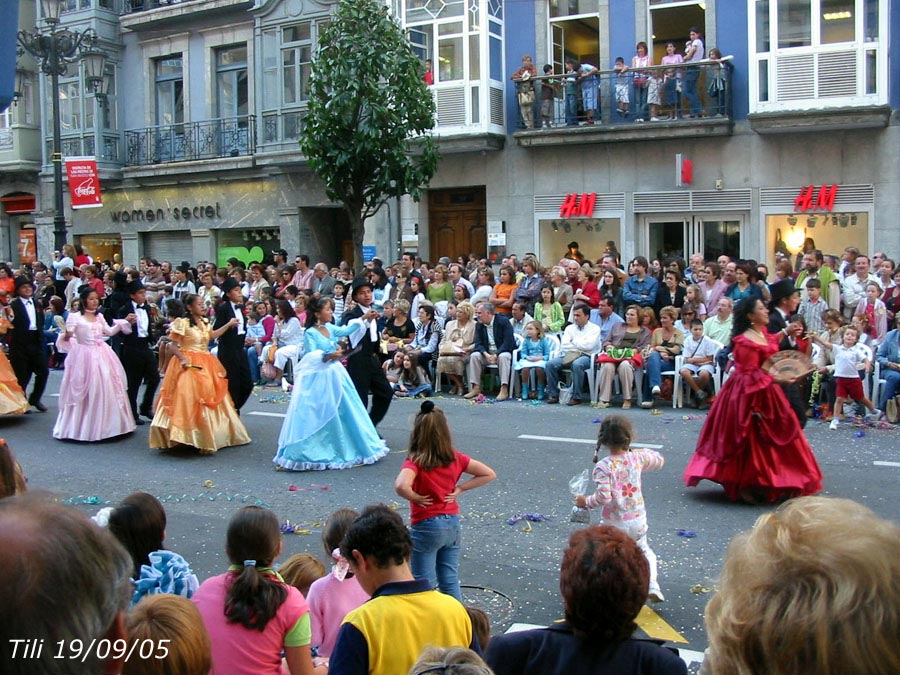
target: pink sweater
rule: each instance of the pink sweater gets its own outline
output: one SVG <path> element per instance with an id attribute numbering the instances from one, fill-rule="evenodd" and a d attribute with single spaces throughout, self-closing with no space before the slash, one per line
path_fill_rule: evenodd
<path id="1" fill-rule="evenodd" d="M 332 573 L 313 582 L 306 597 L 310 612 L 312 635 L 312 646 L 317 647 L 317 655 L 321 657 L 330 657 L 341 625 L 347 613 L 364 604 L 370 597 L 360 586 L 355 576 L 345 578 L 343 581 L 338 581 Z"/>

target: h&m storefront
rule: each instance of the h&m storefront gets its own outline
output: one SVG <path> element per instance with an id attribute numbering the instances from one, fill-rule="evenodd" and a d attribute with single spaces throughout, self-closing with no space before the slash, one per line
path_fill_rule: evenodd
<path id="1" fill-rule="evenodd" d="M 848 245 L 869 251 L 873 244 L 874 189 L 872 185 L 813 185 L 792 187 L 768 187 L 719 190 L 699 190 L 541 195 L 534 196 L 534 247 L 544 265 L 549 265 L 565 256 L 569 242 L 576 241 L 587 259 L 596 260 L 609 250 L 618 250 L 624 262 L 636 255 L 643 255 L 652 260 L 675 256 L 687 259 L 692 253 L 701 252 L 707 260 L 715 260 L 723 254 L 733 258 L 754 258 L 774 269 L 776 250 L 790 254 L 794 260 L 808 238 L 825 253 L 840 254 Z"/>

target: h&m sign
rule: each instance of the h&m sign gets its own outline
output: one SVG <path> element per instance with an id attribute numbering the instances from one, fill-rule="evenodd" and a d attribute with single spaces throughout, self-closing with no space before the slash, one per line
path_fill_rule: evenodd
<path id="1" fill-rule="evenodd" d="M 592 217 L 596 200 L 596 192 L 591 193 L 571 193 L 566 195 L 560 209 L 560 218 L 583 217 Z"/>
<path id="2" fill-rule="evenodd" d="M 811 211 L 826 211 L 830 212 L 833 210 L 838 188 L 838 184 L 832 185 L 821 185 L 817 189 L 815 185 L 803 186 L 794 201 L 794 210 L 802 212 Z"/>

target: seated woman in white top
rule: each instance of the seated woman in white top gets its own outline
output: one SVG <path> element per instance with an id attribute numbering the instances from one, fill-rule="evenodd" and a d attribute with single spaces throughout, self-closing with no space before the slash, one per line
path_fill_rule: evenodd
<path id="1" fill-rule="evenodd" d="M 281 379 L 285 365 L 289 359 L 295 360 L 302 356 L 304 330 L 296 315 L 293 307 L 289 301 L 282 299 L 277 301 L 277 311 L 278 319 L 271 343 L 266 349 L 275 349 L 273 365 L 276 371 L 276 381 Z M 263 358 L 269 357 L 267 351 Z"/>

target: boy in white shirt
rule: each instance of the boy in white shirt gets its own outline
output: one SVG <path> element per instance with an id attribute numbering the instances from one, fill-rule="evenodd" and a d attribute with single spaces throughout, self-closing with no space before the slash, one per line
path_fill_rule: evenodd
<path id="1" fill-rule="evenodd" d="M 864 394 L 862 384 L 858 370 L 858 364 L 863 362 L 866 375 L 871 371 L 871 360 L 867 358 L 867 353 L 858 345 L 859 333 L 858 329 L 852 326 L 844 328 L 843 345 L 829 343 L 816 336 L 811 337 L 824 348 L 833 352 L 835 363 L 834 376 L 836 383 L 836 397 L 833 417 L 829 430 L 837 430 L 839 426 L 844 404 L 848 399 L 852 400 L 863 405 L 870 411 L 866 419 L 876 421 L 883 415 Z"/>
<path id="2" fill-rule="evenodd" d="M 690 336 L 685 339 L 682 352 L 685 364 L 680 372 L 681 376 L 690 387 L 696 402 L 696 406 L 700 407 L 704 405 L 708 396 L 707 390 L 715 369 L 714 358 L 719 348 L 717 344 L 703 333 L 703 322 L 698 319 L 693 319 L 690 324 Z"/>

